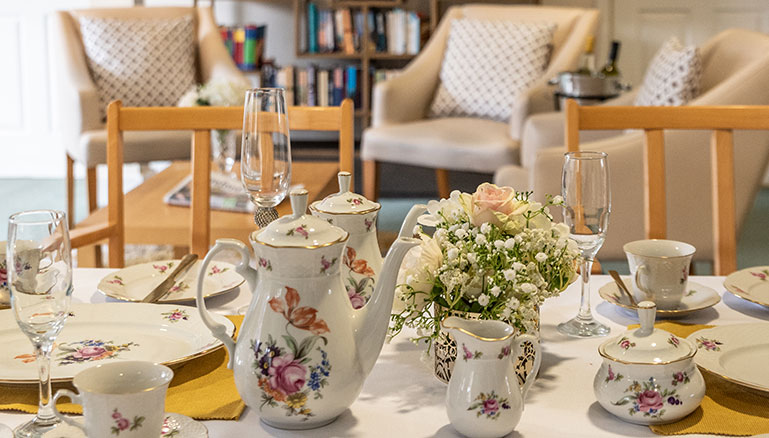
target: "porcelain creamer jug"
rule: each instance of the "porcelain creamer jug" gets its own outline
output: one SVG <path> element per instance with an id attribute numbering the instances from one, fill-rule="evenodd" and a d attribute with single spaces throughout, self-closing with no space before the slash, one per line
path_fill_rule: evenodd
<path id="1" fill-rule="evenodd" d="M 248 280 L 253 295 L 236 343 L 224 333 L 224 328 L 211 319 L 205 306 L 201 287 L 197 291 L 197 305 L 203 321 L 228 350 L 238 392 L 248 406 L 255 410 L 267 425 L 285 429 L 308 429 L 328 424 L 350 406 L 357 397 L 382 348 L 388 326 L 397 270 L 405 253 L 420 241 L 408 238 L 398 239 L 390 250 L 368 305 L 364 309 L 353 310 L 340 276 L 340 266 L 349 233 L 318 218 L 306 214 L 307 190 L 298 190 L 290 194 L 293 215 L 283 217 L 251 235 L 257 269 L 256 275 L 249 266 L 250 253 L 243 243 L 233 239 L 219 239 L 204 260 L 199 280 L 202 285 L 208 263 L 223 249 L 236 249 L 243 258 L 235 269 Z"/>
<path id="2" fill-rule="evenodd" d="M 523 412 L 525 396 L 539 369 L 542 357 L 538 340 L 534 335 L 521 335 L 514 337 L 515 329 L 505 322 L 490 320 L 471 320 L 453 316 L 444 319 L 441 324 L 443 330 L 452 336 L 457 344 L 457 356 L 454 369 L 448 387 L 446 398 L 447 413 L 451 423 L 459 432 L 468 437 L 489 438 L 505 436 L 514 430 Z M 523 386 L 519 386 L 514 367 L 514 360 L 521 354 L 523 342 L 529 342 L 534 346 L 535 358 L 532 370 L 527 376 Z"/>
<path id="3" fill-rule="evenodd" d="M 363 307 L 370 299 L 383 265 L 383 260 L 377 238 L 376 222 L 381 205 L 351 191 L 351 173 L 343 171 L 338 173 L 339 192 L 311 204 L 309 209 L 313 215 L 345 230 L 350 235 L 343 255 L 341 269 L 342 278 L 352 305 L 357 309 Z M 417 217 L 426 211 L 426 205 L 418 204 L 413 206 L 402 224 L 399 237 L 408 237 L 412 236 Z"/>

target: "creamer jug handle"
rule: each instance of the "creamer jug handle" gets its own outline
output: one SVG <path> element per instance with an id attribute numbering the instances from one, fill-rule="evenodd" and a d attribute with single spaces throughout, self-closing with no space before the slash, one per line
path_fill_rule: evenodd
<path id="1" fill-rule="evenodd" d="M 249 290 L 254 290 L 255 274 L 253 270 L 249 265 L 250 257 L 250 253 L 245 244 L 238 240 L 234 239 L 218 239 L 213 247 L 208 253 L 203 261 L 198 275 L 196 297 L 197 307 L 203 322 L 212 333 L 212 335 L 223 343 L 229 354 L 228 368 L 232 369 L 234 363 L 235 343 L 231 336 L 226 333 L 226 327 L 214 321 L 206 307 L 203 295 L 203 287 L 207 269 L 209 264 L 219 252 L 228 249 L 236 250 L 240 254 L 241 259 L 235 268 L 236 272 L 246 279 Z"/>
<path id="2" fill-rule="evenodd" d="M 516 336 L 514 343 L 513 353 L 511 356 L 511 361 L 515 364 L 517 357 L 521 355 L 523 343 L 529 341 L 533 346 L 535 355 L 532 370 L 527 375 L 521 390 L 521 397 L 524 401 L 529 388 L 535 380 L 541 364 L 542 356 L 539 340 L 535 336 L 528 334 Z M 517 381 L 517 375 L 516 377 L 516 383 Z"/>

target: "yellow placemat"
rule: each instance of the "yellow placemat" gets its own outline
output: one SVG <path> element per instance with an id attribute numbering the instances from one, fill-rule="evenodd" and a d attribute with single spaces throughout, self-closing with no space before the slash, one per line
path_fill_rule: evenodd
<path id="1" fill-rule="evenodd" d="M 765 433 L 769 433 L 769 396 L 764 396 L 703 371 L 706 387 L 706 394 L 699 408 L 685 418 L 670 424 L 649 426 L 653 432 L 662 435 L 703 434 L 712 434 L 736 436 L 747 436 Z M 710 325 L 692 325 L 669 322 L 663 322 L 654 325 L 683 338 L 687 337 L 692 333 L 699 330 L 714 327 Z M 628 328 L 639 327 L 635 325 Z"/>
<path id="2" fill-rule="evenodd" d="M 236 389 L 232 371 L 227 368 L 228 354 L 223 348 L 215 352 L 188 362 L 174 369 L 174 377 L 167 392 L 165 408 L 167 412 L 179 413 L 200 420 L 237 420 L 243 412 L 245 406 Z M 38 391 L 37 386 L 28 385 L 24 386 L 0 386 L 0 410 L 16 410 L 29 413 L 37 413 Z M 80 405 L 61 402 L 56 405 L 61 412 L 82 414 Z M 243 320 L 243 316 L 227 316 L 234 323 L 237 333 Z M 70 384 L 58 384 L 54 386 L 54 394 L 57 389 L 67 387 L 72 388 Z"/>

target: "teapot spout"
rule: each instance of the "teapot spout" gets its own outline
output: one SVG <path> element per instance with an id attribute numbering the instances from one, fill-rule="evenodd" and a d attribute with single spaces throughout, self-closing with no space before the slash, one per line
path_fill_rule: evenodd
<path id="1" fill-rule="evenodd" d="M 394 297 L 397 274 L 403 259 L 409 249 L 420 244 L 420 240 L 408 237 L 399 237 L 390 248 L 386 257 L 374 291 L 369 301 L 362 309 L 356 310 L 353 314 L 353 327 L 359 361 L 365 376 L 372 370 L 381 350 L 387 333 Z"/>

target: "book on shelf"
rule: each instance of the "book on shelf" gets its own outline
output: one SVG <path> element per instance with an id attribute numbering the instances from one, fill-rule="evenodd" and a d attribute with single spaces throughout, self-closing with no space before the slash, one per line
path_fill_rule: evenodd
<path id="1" fill-rule="evenodd" d="M 363 81 L 361 68 L 357 65 L 342 65 L 330 67 L 321 67 L 314 64 L 306 67 L 288 66 L 277 68 L 272 82 L 265 80 L 263 86 L 284 88 L 286 99 L 288 105 L 314 106 L 338 106 L 346 97 L 353 100 L 356 108 L 361 108 L 362 102 L 362 88 Z M 375 80 L 389 78 L 396 70 L 385 70 L 371 69 L 369 72 Z"/>
<path id="2" fill-rule="evenodd" d="M 426 29 L 427 23 L 419 13 L 398 8 L 369 10 L 366 16 L 362 10 L 345 7 L 334 9 L 322 9 L 314 2 L 309 2 L 306 9 L 307 15 L 305 23 L 306 37 L 303 47 L 307 54 L 332 53 L 352 55 L 366 51 L 399 55 L 409 54 L 414 55 L 418 53 L 424 41 L 422 29 Z"/>
<path id="3" fill-rule="evenodd" d="M 235 212 L 254 212 L 254 207 L 249 198 L 248 194 L 243 187 L 239 179 L 232 178 L 229 176 L 218 173 L 212 173 L 211 178 L 210 201 L 210 209 Z M 164 196 L 164 202 L 170 205 L 189 207 L 191 204 L 191 193 L 192 177 L 190 174 Z"/>
<path id="4" fill-rule="evenodd" d="M 266 25 L 250 25 L 236 27 L 222 26 L 219 27 L 220 34 L 225 45 L 234 61 L 239 68 L 245 70 L 253 70 L 259 68 L 262 64 L 266 31 Z"/>

